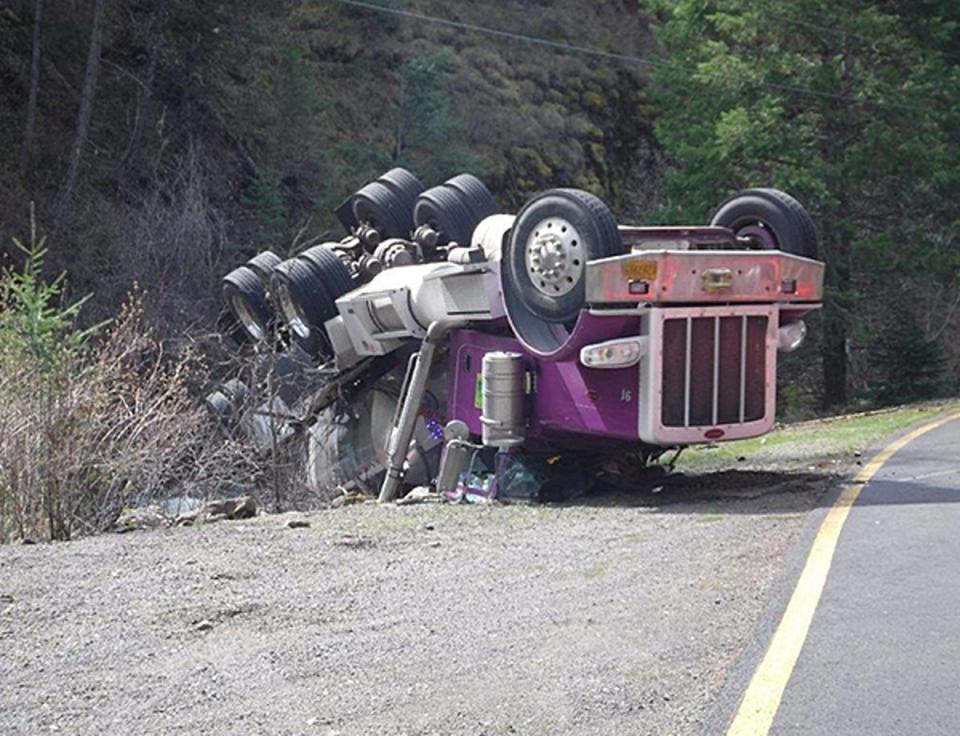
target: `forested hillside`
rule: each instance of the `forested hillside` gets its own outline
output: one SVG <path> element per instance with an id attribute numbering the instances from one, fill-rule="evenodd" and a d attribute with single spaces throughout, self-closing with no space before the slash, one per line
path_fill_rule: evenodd
<path id="1" fill-rule="evenodd" d="M 265 247 L 288 253 L 303 237 L 337 231 L 330 210 L 355 188 L 397 162 L 432 184 L 465 169 L 483 177 L 508 210 L 538 190 L 562 184 L 584 188 L 604 197 L 623 221 L 705 222 L 712 206 L 743 185 L 779 186 L 796 194 L 814 212 L 830 274 L 829 301 L 808 345 L 788 363 L 782 402 L 789 411 L 861 401 L 881 402 L 958 390 L 960 127 L 960 13 L 955 2 L 885 3 L 767 0 L 437 2 L 433 0 L 376 0 L 386 11 L 330 0 L 219 3 L 147 0 L 0 1 L 0 245 L 7 266 L 19 262 L 10 237 L 26 231 L 29 202 L 36 201 L 40 229 L 49 235 L 48 273 L 67 272 L 70 295 L 92 294 L 84 319 L 109 318 L 135 282 L 147 291 L 147 317 L 170 334 L 210 329 L 219 308 L 218 278 L 236 263 Z"/>
<path id="2" fill-rule="evenodd" d="M 54 267 L 68 269 L 76 293 L 95 292 L 95 304 L 111 307 L 135 279 L 155 295 L 157 315 L 178 326 L 212 316 L 214 284 L 227 266 L 268 246 L 283 253 L 301 228 L 316 233 L 334 226 L 331 209 L 356 188 L 395 162 L 411 167 L 428 183 L 465 169 L 481 175 L 511 209 L 538 190 L 559 182 L 591 189 L 636 212 L 645 205 L 626 193 L 654 154 L 651 127 L 655 115 L 639 70 L 591 62 L 583 57 L 393 17 L 324 0 L 305 2 L 113 2 L 33 3 L 0 4 L 3 149 L 0 218 L 4 241 L 23 228 L 29 199 L 37 199 L 42 224 L 57 231 L 51 242 Z M 487 22 L 541 36 L 645 53 L 651 44 L 645 18 L 631 2 L 586 9 L 574 2 L 462 4 L 455 17 L 470 22 Z M 69 201 L 62 201 L 84 84 L 95 5 L 102 5 L 100 66 L 88 135 L 81 145 L 80 177 Z M 38 109 L 31 155 L 19 172 L 29 96 L 34 9 L 41 8 Z M 435 11 L 440 4 L 421 1 L 408 7 Z"/>

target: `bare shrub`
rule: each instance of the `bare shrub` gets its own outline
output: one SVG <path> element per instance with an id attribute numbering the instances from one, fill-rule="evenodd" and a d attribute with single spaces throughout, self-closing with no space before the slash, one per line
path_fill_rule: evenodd
<path id="1" fill-rule="evenodd" d="M 208 319 L 218 305 L 218 289 L 212 288 L 217 283 L 226 239 L 226 220 L 209 198 L 210 179 L 198 150 L 191 145 L 163 179 L 158 178 L 140 205 L 128 214 L 129 230 L 124 239 L 134 247 L 121 249 L 117 254 L 120 269 L 128 283 L 150 284 L 151 293 L 150 306 L 152 311 L 168 320 L 175 314 L 180 325 L 189 324 L 199 318 Z"/>
<path id="2" fill-rule="evenodd" d="M 232 479 L 250 476 L 245 449 L 216 435 L 205 412 L 190 398 L 188 387 L 203 364 L 189 351 L 170 356 L 144 326 L 140 301 L 135 296 L 123 309 L 110 328 L 97 337 L 74 326 L 81 305 L 58 306 L 59 282 L 45 284 L 40 277 L 44 248 L 33 234 L 24 272 L 7 272 L 0 283 L 0 542 L 20 538 L 64 539 L 107 528 L 125 505 L 173 494 L 179 488 L 210 489 Z"/>
<path id="3" fill-rule="evenodd" d="M 223 434 L 250 462 L 247 491 L 256 496 L 262 506 L 276 512 L 314 508 L 325 505 L 331 500 L 333 490 L 315 488 L 309 482 L 307 470 L 307 429 L 315 417 L 310 405 L 313 392 L 324 382 L 317 369 L 295 361 L 286 353 L 277 353 L 274 348 L 280 341 L 279 333 L 273 332 L 270 340 L 241 348 L 220 343 L 217 350 L 210 349 L 214 342 L 209 337 L 201 335 L 195 346 L 210 358 L 210 375 L 221 379 L 209 383 L 203 392 L 218 390 L 230 379 L 240 380 L 247 390 L 244 400 L 236 405 L 235 412 L 220 425 Z"/>

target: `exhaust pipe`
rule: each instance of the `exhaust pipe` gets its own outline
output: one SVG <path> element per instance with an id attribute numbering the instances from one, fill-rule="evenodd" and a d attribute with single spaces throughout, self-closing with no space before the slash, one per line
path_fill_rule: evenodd
<path id="1" fill-rule="evenodd" d="M 401 395 L 401 406 L 399 416 L 391 431 L 387 447 L 387 462 L 385 475 L 378 499 L 378 503 L 388 503 L 395 499 L 405 472 L 404 465 L 414 431 L 417 414 L 423 397 L 434 357 L 437 349 L 451 331 L 466 325 L 466 321 L 461 319 L 443 318 L 431 323 L 418 353 L 410 357 L 413 364 Z"/>

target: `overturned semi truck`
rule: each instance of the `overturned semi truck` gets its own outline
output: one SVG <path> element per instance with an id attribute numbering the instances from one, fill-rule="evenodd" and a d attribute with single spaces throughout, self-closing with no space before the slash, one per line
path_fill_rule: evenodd
<path id="1" fill-rule="evenodd" d="M 269 251 L 258 255 L 223 278 L 224 296 L 239 339 L 277 351 L 287 373 L 305 376 L 282 406 L 308 436 L 308 465 L 317 484 L 332 469 L 377 482 L 381 501 L 391 500 L 413 484 L 431 484 L 444 493 L 455 490 L 479 452 L 494 453 L 489 496 L 506 490 L 503 469 L 523 454 L 589 450 L 595 455 L 628 454 L 646 461 L 674 447 L 759 436 L 774 425 L 778 352 L 796 350 L 807 334 L 803 316 L 821 305 L 823 274 L 812 218 L 793 197 L 774 189 L 747 189 L 718 206 L 708 226 L 646 227 L 619 224 L 599 198 L 577 189 L 554 189 L 535 196 L 516 214 L 501 213 L 485 184 L 465 173 L 427 190 L 412 173 L 397 167 L 361 188 L 335 211 L 347 234 L 340 241 L 319 243 L 284 261 Z M 215 412 L 228 414 L 232 395 L 256 390 L 235 383 L 217 393 Z M 353 408 L 347 421 L 335 420 L 332 407 L 346 399 Z M 279 411 L 271 402 L 259 414 Z"/>

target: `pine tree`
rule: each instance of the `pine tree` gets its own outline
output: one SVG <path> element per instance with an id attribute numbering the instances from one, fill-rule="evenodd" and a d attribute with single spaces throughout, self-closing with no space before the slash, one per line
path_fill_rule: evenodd
<path id="1" fill-rule="evenodd" d="M 410 166 L 428 180 L 438 180 L 458 172 L 468 170 L 475 174 L 483 172 L 483 160 L 457 144 L 457 137 L 461 130 L 461 125 L 451 105 L 451 96 L 446 87 L 446 82 L 453 72 L 453 56 L 449 50 L 442 49 L 435 53 L 410 59 L 402 68 L 398 121 L 395 131 L 394 162 Z"/>
<path id="2" fill-rule="evenodd" d="M 826 299 L 821 331 L 824 403 L 829 406 L 847 403 L 849 343 L 861 308 L 859 289 L 867 279 L 882 283 L 922 274 L 952 281 L 960 265 L 951 230 L 960 220 L 956 191 L 960 190 L 960 118 L 955 105 L 960 96 L 960 75 L 948 50 L 956 35 L 956 12 L 950 4 L 930 2 L 927 15 L 910 11 L 907 3 L 834 2 L 830 0 L 684 0 L 654 2 L 659 22 L 656 33 L 671 57 L 655 70 L 662 108 L 658 135 L 675 163 L 661 217 L 701 222 L 728 192 L 749 186 L 774 186 L 795 194 L 816 217 L 827 272 Z"/>
<path id="3" fill-rule="evenodd" d="M 880 380 L 875 382 L 869 395 L 877 403 L 883 405 L 900 404 L 937 397 L 943 391 L 944 354 L 942 346 L 937 340 L 926 338 L 916 322 L 907 313 L 891 322 L 877 342 L 875 360 L 882 373 Z"/>

